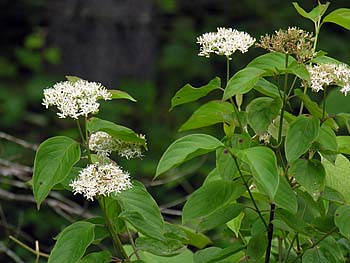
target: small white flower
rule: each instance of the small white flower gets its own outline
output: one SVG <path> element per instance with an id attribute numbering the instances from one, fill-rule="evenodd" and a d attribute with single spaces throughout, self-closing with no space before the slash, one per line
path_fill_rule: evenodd
<path id="1" fill-rule="evenodd" d="M 325 86 L 332 85 L 337 85 L 343 87 L 340 91 L 346 95 L 350 90 L 350 67 L 345 64 L 326 63 L 324 64 L 320 64 L 307 67 L 310 75 L 310 86 L 312 90 L 317 92 L 324 89 Z"/>
<path id="2" fill-rule="evenodd" d="M 251 37 L 248 33 L 239 31 L 235 29 L 219 27 L 216 32 L 205 33 L 197 38 L 197 43 L 201 45 L 200 49 L 199 56 L 204 56 L 209 58 L 211 53 L 214 53 L 218 55 L 223 55 L 230 59 L 231 55 L 238 50 L 242 53 L 247 52 L 249 47 L 253 45 L 255 41 L 255 39 Z"/>
<path id="3" fill-rule="evenodd" d="M 119 193 L 124 190 L 128 189 L 132 187 L 129 174 L 125 172 L 118 166 L 115 164 L 111 163 L 101 165 L 95 164 L 91 164 L 82 170 L 80 172 L 77 178 L 72 181 L 70 185 L 73 189 L 74 194 L 83 194 L 85 198 L 89 200 L 93 200 L 98 195 L 108 196 L 112 193 Z"/>
<path id="4" fill-rule="evenodd" d="M 142 144 L 138 143 L 127 142 L 118 140 L 116 140 L 117 142 L 116 148 L 115 149 L 121 157 L 124 157 L 129 160 L 129 159 L 134 158 L 140 158 L 143 156 L 142 153 Z M 140 133 L 139 138 L 145 139 L 145 136 L 141 134 Z"/>
<path id="5" fill-rule="evenodd" d="M 89 149 L 95 152 L 101 158 L 107 158 L 111 153 L 116 148 L 117 144 L 116 140 L 106 132 L 98 131 L 98 132 L 91 134 L 90 138 L 89 139 Z"/>
<path id="6" fill-rule="evenodd" d="M 101 99 L 107 100 L 111 99 L 112 94 L 104 87 L 99 83 L 93 82 L 89 82 L 85 80 L 79 80 L 75 82 L 67 81 L 60 82 L 55 84 L 52 88 L 48 88 L 44 90 L 44 98 L 42 104 L 46 106 L 47 109 L 50 106 L 56 106 L 59 112 L 56 114 L 61 118 L 70 117 L 77 120 L 79 116 L 83 116 L 87 117 L 89 113 L 93 114 L 98 112 L 100 104 L 96 100 Z"/>

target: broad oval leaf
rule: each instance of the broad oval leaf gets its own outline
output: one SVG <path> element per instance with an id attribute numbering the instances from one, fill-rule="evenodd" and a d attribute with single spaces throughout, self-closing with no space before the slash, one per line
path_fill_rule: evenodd
<path id="1" fill-rule="evenodd" d="M 223 100 L 226 100 L 238 94 L 244 94 L 248 92 L 252 89 L 253 89 L 257 81 L 262 77 L 265 72 L 265 70 L 260 69 L 252 67 L 247 67 L 237 72 L 229 81 L 225 89 L 223 96 Z"/>
<path id="2" fill-rule="evenodd" d="M 220 209 L 239 197 L 246 190 L 243 184 L 238 180 L 234 182 L 230 181 L 219 180 L 217 181 L 210 182 L 199 188 L 194 192 L 193 192 L 188 200 L 185 204 L 183 210 L 182 219 L 183 223 L 185 223 L 208 216 L 213 213 Z"/>
<path id="3" fill-rule="evenodd" d="M 283 94 L 283 91 L 281 89 L 279 92 L 279 87 L 278 87 L 274 84 L 264 78 L 262 78 L 258 80 L 253 88 L 262 94 L 273 98 L 278 97 Z"/>
<path id="4" fill-rule="evenodd" d="M 181 138 L 172 143 L 164 153 L 159 162 L 157 168 L 155 178 L 161 174 L 189 160 L 195 157 L 214 151 L 218 148 L 224 146 L 219 140 L 209 135 L 203 134 L 191 134 L 193 135 L 188 135 Z"/>
<path id="5" fill-rule="evenodd" d="M 109 251 L 105 250 L 106 251 L 94 252 L 89 254 L 85 256 L 80 260 L 76 263 L 109 263 L 111 260 L 111 255 Z"/>
<path id="6" fill-rule="evenodd" d="M 319 249 L 319 248 L 316 247 L 316 248 L 309 249 L 305 251 L 302 258 L 302 262 L 313 263 L 329 263 L 329 261 L 323 254 Z"/>
<path id="7" fill-rule="evenodd" d="M 205 96 L 210 92 L 214 90 L 222 88 L 221 87 L 221 82 L 220 78 L 217 77 L 212 80 L 206 85 L 199 88 L 195 88 L 189 84 L 187 84 L 178 91 L 176 93 L 172 99 L 171 102 L 171 106 L 170 110 L 179 105 L 195 101 Z"/>
<path id="8" fill-rule="evenodd" d="M 226 248 L 210 247 L 196 252 L 193 257 L 194 263 L 211 263 L 222 262 L 220 261 L 226 259 L 229 257 L 244 249 L 245 245 L 236 239 L 233 244 L 231 244 Z M 234 262 L 231 260 L 227 261 L 230 262 Z"/>
<path id="9" fill-rule="evenodd" d="M 315 159 L 311 160 L 298 159 L 298 160 L 292 163 L 290 170 L 291 175 L 295 178 L 300 185 L 304 187 L 307 192 L 311 195 L 314 200 L 317 200 L 324 189 L 326 180 L 326 175 L 325 170 L 321 162 Z"/>
<path id="10" fill-rule="evenodd" d="M 313 116 L 307 117 L 303 115 L 300 115 L 290 124 L 287 133 L 285 141 L 285 149 L 287 161 L 290 163 L 296 160 L 310 148 L 311 144 L 315 141 L 319 134 L 320 127 L 319 126 L 319 120 Z"/>
<path id="11" fill-rule="evenodd" d="M 330 13 L 323 19 L 323 23 L 329 22 L 334 23 L 347 29 L 350 30 L 350 9 L 348 8 L 340 8 L 335 10 Z"/>
<path id="12" fill-rule="evenodd" d="M 258 189 L 270 197 L 271 201 L 273 200 L 278 188 L 279 184 L 279 176 L 278 174 L 276 157 L 274 153 L 270 148 L 261 146 L 256 146 L 258 147 L 249 148 L 238 152 L 238 158 L 247 163 L 250 168 L 257 185 Z"/>
<path id="13" fill-rule="evenodd" d="M 278 115 L 281 109 L 282 103 L 279 97 L 274 99 L 266 97 L 260 97 L 255 99 L 250 102 L 246 109 L 248 116 L 248 122 L 255 132 L 260 135 L 264 133 L 272 122 Z"/>
<path id="14" fill-rule="evenodd" d="M 93 117 L 94 118 L 90 118 L 87 122 L 87 129 L 92 133 L 99 131 L 103 131 L 107 133 L 113 137 L 117 139 L 129 142 L 132 142 L 139 143 L 145 146 L 146 144 L 145 139 L 144 139 L 137 135 L 134 131 L 129 128 L 122 126 L 116 124 L 112 122 Z"/>
<path id="15" fill-rule="evenodd" d="M 231 103 L 221 101 L 212 101 L 203 105 L 195 111 L 192 115 L 181 127 L 178 131 L 184 131 L 209 126 L 218 123 L 222 123 L 231 117 L 234 113 L 234 109 Z"/>
<path id="16" fill-rule="evenodd" d="M 57 136 L 48 139 L 42 143 L 40 145 L 36 153 L 34 164 L 33 181 L 33 191 L 35 200 L 37 204 L 38 208 L 54 186 L 60 183 L 67 177 L 75 163 L 79 162 L 81 153 L 79 144 L 71 138 L 63 136 Z"/>
<path id="17" fill-rule="evenodd" d="M 113 194 L 112 198 L 116 199 L 122 208 L 122 212 L 119 216 L 127 221 L 135 227 L 138 231 L 147 236 L 161 240 L 163 239 L 164 229 L 164 221 L 157 204 L 150 194 L 149 194 L 144 186 L 139 182 L 133 180 L 133 187 L 120 193 Z"/>
<path id="18" fill-rule="evenodd" d="M 350 239 L 350 226 L 349 222 L 350 216 L 350 205 L 343 205 L 336 210 L 334 218 L 335 224 L 339 229 L 341 234 L 347 238 Z"/>
<path id="19" fill-rule="evenodd" d="M 276 193 L 274 201 L 277 206 L 288 211 L 293 214 L 296 214 L 298 209 L 298 204 L 295 192 L 293 190 L 287 181 L 285 177 L 280 177 L 278 189 Z"/>
<path id="20" fill-rule="evenodd" d="M 339 154 L 340 153 L 349 154 L 350 156 L 350 136 L 337 136 L 336 139 L 338 147 Z"/>
<path id="21" fill-rule="evenodd" d="M 224 180 L 231 180 L 239 176 L 238 171 L 238 169 L 234 160 L 228 150 L 224 148 L 220 148 L 216 150 L 216 168 L 219 173 L 221 178 Z"/>
<path id="22" fill-rule="evenodd" d="M 149 252 L 155 255 L 164 256 L 171 256 L 179 254 L 185 251 L 186 250 L 186 246 L 181 243 L 181 241 L 169 238 L 164 240 L 160 240 L 152 238 L 146 237 L 138 237 L 135 243 L 138 250 L 145 251 Z"/>
<path id="23" fill-rule="evenodd" d="M 119 90 L 108 90 L 108 92 L 112 94 L 112 99 L 126 99 L 131 101 L 136 102 L 136 98 L 135 100 L 131 95 L 130 96 L 127 92 Z"/>
<path id="24" fill-rule="evenodd" d="M 247 248 L 247 254 L 252 261 L 256 261 L 260 262 L 259 259 L 263 256 L 267 246 L 267 239 L 265 231 L 261 231 L 263 232 L 254 233 L 248 243 Z"/>
<path id="25" fill-rule="evenodd" d="M 319 148 L 322 152 L 331 153 L 335 153 L 338 151 L 338 147 L 337 142 L 336 135 L 332 128 L 325 122 L 321 125 L 319 135 L 316 140 L 317 145 L 318 143 Z"/>
<path id="26" fill-rule="evenodd" d="M 94 231 L 95 225 L 91 223 L 87 222 L 80 221 L 70 225 L 62 231 L 59 235 L 56 243 L 51 253 L 49 258 L 48 263 L 59 263 L 63 262 L 70 263 L 74 263 L 81 259 L 85 252 L 88 246 L 93 242 L 94 238 Z"/>

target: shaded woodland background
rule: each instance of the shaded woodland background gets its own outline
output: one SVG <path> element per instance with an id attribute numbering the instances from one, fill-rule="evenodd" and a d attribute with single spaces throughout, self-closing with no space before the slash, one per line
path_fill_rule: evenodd
<path id="1" fill-rule="evenodd" d="M 313 32 L 313 24 L 299 16 L 289 1 L 270 0 L 266 1 L 246 0 L 237 1 L 221 0 L 216 1 L 202 0 L 100 0 L 0 0 L 0 262 L 12 262 L 16 260 L 7 253 L 16 253 L 19 262 L 32 262 L 34 256 L 8 239 L 10 234 L 34 248 L 34 240 L 39 240 L 41 249 L 48 254 L 54 242 L 53 237 L 71 221 L 98 213 L 93 204 L 66 192 L 54 191 L 40 211 L 36 210 L 29 184 L 36 146 L 46 138 L 57 135 L 67 135 L 78 138 L 73 121 L 66 119 L 58 119 L 54 111 L 45 109 L 41 104 L 43 89 L 63 79 L 65 75 L 75 75 L 82 78 L 103 83 L 107 88 L 126 90 L 139 102 L 117 101 L 103 103 L 100 112 L 101 117 L 129 127 L 140 133 L 147 134 L 149 150 L 142 160 L 120 161 L 122 166 L 136 179 L 144 182 L 160 206 L 166 220 L 178 221 L 182 205 L 188 195 L 201 184 L 215 162 L 215 158 L 199 159 L 152 182 L 157 162 L 167 146 L 178 136 L 177 129 L 200 104 L 194 103 L 169 111 L 171 98 L 177 90 L 187 83 L 197 86 L 203 85 L 216 76 L 223 76 L 225 72 L 225 61 L 219 57 L 208 59 L 197 56 L 199 47 L 196 43 L 196 37 L 205 32 L 214 31 L 220 26 L 246 31 L 257 39 L 264 34 L 271 34 L 276 30 L 296 26 Z M 327 23 L 321 30 L 318 49 L 326 50 L 334 57 L 346 63 L 350 63 L 350 32 Z M 329 113 L 350 112 L 350 98 L 331 91 L 328 98 L 327 106 Z M 259 48 L 252 48 L 248 53 L 235 55 L 231 65 L 234 72 L 245 66 L 252 58 L 263 53 Z M 221 232 L 209 233 L 218 247 L 228 234 L 224 228 Z M 350 7 L 349 0 L 332 1 L 328 12 L 340 7 Z M 298 1 L 307 11 L 316 5 L 318 1 Z M 205 128 L 202 132 L 217 133 L 216 128 Z"/>

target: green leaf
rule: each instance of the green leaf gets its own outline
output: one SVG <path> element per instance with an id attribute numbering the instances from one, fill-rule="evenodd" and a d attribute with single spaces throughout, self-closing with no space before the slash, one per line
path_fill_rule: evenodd
<path id="1" fill-rule="evenodd" d="M 80 147 L 78 143 L 69 137 L 61 136 L 56 136 L 48 139 L 42 143 L 40 145 L 36 153 L 34 164 L 33 181 L 33 190 L 34 196 L 39 210 L 40 205 L 47 196 L 52 188 L 56 185 L 61 182 L 67 177 L 75 163 L 77 163 L 80 159 Z"/>
<path id="2" fill-rule="evenodd" d="M 193 263 L 193 253 L 189 250 L 188 249 L 184 252 L 178 255 L 169 257 L 165 257 L 152 254 L 147 252 L 143 252 L 141 257 L 144 263 L 177 263 L 181 262 L 186 263 Z"/>
<path id="3" fill-rule="evenodd" d="M 223 207 L 230 203 L 239 197 L 245 190 L 245 186 L 238 180 L 234 181 L 225 181 L 221 180 L 219 181 L 214 181 L 202 186 L 192 193 L 190 197 L 185 204 L 183 208 L 182 220 L 184 224 L 185 223 L 208 216 Z"/>
<path id="4" fill-rule="evenodd" d="M 227 180 L 231 180 L 237 177 L 238 170 L 234 160 L 228 150 L 224 148 L 220 148 L 216 150 L 216 166 L 219 173 L 222 179 Z"/>
<path id="5" fill-rule="evenodd" d="M 338 149 L 339 153 L 350 154 L 350 136 L 337 136 L 336 139 L 338 147 Z"/>
<path id="6" fill-rule="evenodd" d="M 133 187 L 120 193 L 114 194 L 110 196 L 115 199 L 116 199 L 122 208 L 122 212 L 119 216 L 125 219 L 131 224 L 140 232 L 146 236 L 161 240 L 163 239 L 164 229 L 164 221 L 161 215 L 160 211 L 156 202 L 141 183 L 133 180 Z"/>
<path id="7" fill-rule="evenodd" d="M 350 9 L 348 8 L 340 8 L 335 10 L 330 13 L 323 19 L 323 23 L 329 22 L 334 23 L 346 29 L 350 30 Z"/>
<path id="8" fill-rule="evenodd" d="M 326 186 L 322 194 L 322 197 L 323 199 L 338 203 L 344 204 L 345 202 L 344 197 L 341 193 L 334 189 L 330 187 Z"/>
<path id="9" fill-rule="evenodd" d="M 350 205 L 342 205 L 344 206 L 340 206 L 335 212 L 335 214 L 334 218 L 335 224 L 339 229 L 341 234 L 347 238 L 350 239 L 350 226 L 349 222 L 350 216 Z"/>
<path id="10" fill-rule="evenodd" d="M 75 262 L 82 258 L 88 246 L 93 242 L 94 238 L 94 231 L 95 225 L 88 222 L 79 221 L 72 224 L 65 228 L 59 235 L 56 244 L 52 250 L 49 258 L 48 263 Z"/>
<path id="11" fill-rule="evenodd" d="M 237 238 L 239 238 L 239 233 L 241 225 L 243 219 L 245 214 L 242 211 L 239 215 L 228 222 L 226 224 L 228 228 L 234 232 Z"/>
<path id="12" fill-rule="evenodd" d="M 131 101 L 136 102 L 136 98 L 135 100 L 131 95 L 130 96 L 127 92 L 119 90 L 108 90 L 108 92 L 112 94 L 112 99 L 127 99 Z"/>
<path id="13" fill-rule="evenodd" d="M 83 80 L 79 77 L 75 76 L 67 76 L 69 75 L 65 76 L 66 79 L 71 82 L 74 83 L 80 80 Z"/>
<path id="14" fill-rule="evenodd" d="M 317 137 L 316 141 L 319 145 L 321 151 L 332 152 L 330 153 L 335 153 L 338 151 L 338 147 L 337 142 L 336 135 L 331 127 L 325 122 L 321 125 L 321 126 L 318 138 Z"/>
<path id="15" fill-rule="evenodd" d="M 292 163 L 290 170 L 291 175 L 295 178 L 300 185 L 304 187 L 307 192 L 311 195 L 314 200 L 317 200 L 324 189 L 326 180 L 326 175 L 325 170 L 322 164 L 319 160 L 314 159 L 310 160 L 299 159 Z"/>
<path id="16" fill-rule="evenodd" d="M 219 101 L 212 101 L 203 105 L 195 111 L 191 117 L 182 125 L 179 131 L 184 131 L 209 126 L 218 123 L 222 123 L 226 121 L 230 117 L 234 114 L 234 110 L 232 104 L 227 102 Z"/>
<path id="17" fill-rule="evenodd" d="M 145 146 L 146 144 L 145 139 L 144 139 L 140 137 L 132 130 L 126 127 L 118 125 L 112 122 L 93 117 L 94 118 L 90 118 L 87 122 L 87 129 L 92 133 L 99 131 L 103 131 L 107 133 L 113 137 L 119 140 L 130 142 L 139 143 Z"/>
<path id="18" fill-rule="evenodd" d="M 271 200 L 273 200 L 278 188 L 279 182 L 279 177 L 277 169 L 277 163 L 276 158 L 274 152 L 270 149 L 266 147 L 260 146 L 255 147 L 242 150 L 238 152 L 238 158 L 247 163 L 250 168 L 256 183 L 258 189 L 269 196 Z"/>
<path id="19" fill-rule="evenodd" d="M 282 103 L 279 97 L 274 99 L 267 97 L 260 97 L 251 101 L 247 107 L 246 110 L 248 114 L 248 122 L 249 124 L 257 134 L 263 134 L 268 128 L 271 123 L 278 115 L 281 109 Z"/>
<path id="20" fill-rule="evenodd" d="M 286 157 L 289 163 L 290 163 L 296 160 L 310 148 L 311 144 L 315 141 L 319 134 L 319 120 L 313 116 L 307 117 L 303 115 L 300 115 L 290 124 L 287 133 L 285 141 L 285 147 Z"/>
<path id="21" fill-rule="evenodd" d="M 324 257 L 323 253 L 317 247 L 315 248 L 309 249 L 305 251 L 302 258 L 302 262 L 313 263 L 329 263 L 328 259 Z"/>
<path id="22" fill-rule="evenodd" d="M 159 162 L 157 168 L 155 178 L 161 174 L 183 163 L 196 157 L 213 151 L 220 147 L 225 147 L 220 141 L 213 137 L 209 135 L 203 134 L 191 134 L 193 135 L 188 135 L 181 138 L 172 143 L 164 153 Z"/>
<path id="23" fill-rule="evenodd" d="M 233 244 L 230 244 L 227 248 L 221 249 L 223 248 L 214 247 L 210 247 L 196 252 L 193 257 L 194 263 L 216 263 L 229 257 L 244 249 L 245 247 L 241 242 L 236 240 Z"/>
<path id="24" fill-rule="evenodd" d="M 144 237 L 140 237 L 136 239 L 136 246 L 138 250 L 141 250 L 149 252 L 156 255 L 163 256 L 171 256 L 179 254 L 183 252 L 186 248 L 180 241 L 173 239 L 158 240 L 153 238 Z"/>
<path id="25" fill-rule="evenodd" d="M 258 80 L 253 88 L 262 94 L 273 98 L 278 97 L 280 97 L 279 88 L 274 84 L 264 78 L 262 78 Z M 281 89 L 281 94 L 282 96 L 283 92 Z"/>
<path id="26" fill-rule="evenodd" d="M 202 249 L 208 245 L 212 243 L 212 241 L 205 235 L 196 231 L 195 230 L 185 226 L 179 225 L 178 227 L 182 230 L 183 230 L 187 237 L 186 244 L 188 244 L 196 247 L 200 249 Z"/>
<path id="27" fill-rule="evenodd" d="M 247 248 L 247 252 L 246 252 L 250 259 L 254 260 L 258 260 L 259 259 L 263 256 L 267 246 L 267 238 L 265 232 L 266 231 L 260 232 L 259 232 L 255 234 L 254 233 L 248 243 Z"/>
<path id="28" fill-rule="evenodd" d="M 109 263 L 111 259 L 111 255 L 109 251 L 99 251 L 101 252 L 97 252 L 91 253 L 85 256 L 80 260 L 76 263 Z"/>
<path id="29" fill-rule="evenodd" d="M 297 97 L 301 99 L 305 106 L 312 115 L 320 119 L 321 119 L 323 115 L 323 111 L 322 110 L 318 105 L 318 104 L 312 101 L 309 96 L 305 94 L 300 89 L 296 89 L 295 88 L 294 93 Z"/>
<path id="30" fill-rule="evenodd" d="M 341 193 L 344 197 L 346 202 L 350 202 L 350 187 L 349 189 L 350 181 L 350 161 L 344 156 L 340 154 L 337 157 L 334 165 L 323 157 L 321 161 L 324 166 L 326 171 L 326 185 L 336 190 Z"/>
<path id="31" fill-rule="evenodd" d="M 187 84 L 178 91 L 177 92 L 174 96 L 171 101 L 171 106 L 170 110 L 179 105 L 195 101 L 205 96 L 210 92 L 214 90 L 222 88 L 221 87 L 221 82 L 220 78 L 217 77 L 212 80 L 206 85 L 199 88 L 195 88 L 189 84 Z"/>
<path id="32" fill-rule="evenodd" d="M 262 77 L 265 72 L 264 70 L 252 67 L 247 67 L 237 72 L 229 81 L 226 88 L 225 89 L 223 97 L 223 100 L 226 100 L 238 94 L 244 94 L 248 92 L 252 89 L 253 89 L 257 81 Z"/>
<path id="33" fill-rule="evenodd" d="M 280 177 L 279 184 L 275 197 L 274 201 L 277 206 L 286 210 L 293 214 L 296 214 L 298 209 L 298 205 L 296 195 L 289 184 L 285 178 L 286 177 Z"/>
<path id="34" fill-rule="evenodd" d="M 319 21 L 320 17 L 322 17 L 326 11 L 330 3 L 330 2 L 325 3 L 327 4 L 319 4 L 309 12 L 307 12 L 302 8 L 295 2 L 292 3 L 294 7 L 300 15 L 311 20 L 315 23 Z"/>

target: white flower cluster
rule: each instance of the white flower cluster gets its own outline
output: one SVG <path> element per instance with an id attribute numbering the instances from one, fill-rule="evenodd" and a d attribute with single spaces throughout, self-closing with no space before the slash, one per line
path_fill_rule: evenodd
<path id="1" fill-rule="evenodd" d="M 91 113 L 97 113 L 100 105 L 97 101 L 98 99 L 102 99 L 106 100 L 111 99 L 112 94 L 104 87 L 99 83 L 93 82 L 89 82 L 85 80 L 79 80 L 75 82 L 67 81 L 60 82 L 55 84 L 52 88 L 48 88 L 44 90 L 44 98 L 42 104 L 46 106 L 47 109 L 50 106 L 56 106 L 59 111 L 61 111 L 56 114 L 61 118 L 70 117 L 76 119 L 80 116 L 84 116 L 86 117 Z"/>
<path id="2" fill-rule="evenodd" d="M 242 53 L 247 52 L 249 47 L 253 45 L 255 41 L 255 39 L 251 37 L 248 33 L 240 31 L 230 28 L 217 28 L 217 32 L 213 32 L 205 33 L 197 38 L 197 43 L 201 45 L 200 50 L 199 56 L 204 56 L 209 58 L 211 53 L 214 53 L 218 55 L 223 55 L 230 59 L 231 55 L 238 50 Z"/>
<path id="3" fill-rule="evenodd" d="M 142 145 L 139 143 L 127 142 L 120 140 L 114 138 L 107 133 L 99 131 L 99 132 L 94 133 L 90 136 L 89 143 L 89 149 L 97 153 L 98 156 L 102 158 L 108 158 L 111 152 L 116 151 L 121 157 L 125 157 L 126 159 L 137 158 L 142 158 L 142 148 L 141 150 Z M 139 135 L 139 138 L 145 139 L 145 135 Z"/>
<path id="4" fill-rule="evenodd" d="M 111 163 L 101 165 L 95 164 L 91 164 L 82 170 L 80 172 L 77 178 L 72 181 L 70 185 L 73 189 L 74 194 L 83 194 L 86 199 L 93 201 L 95 196 L 99 195 L 108 196 L 112 193 L 119 193 L 124 190 L 128 189 L 132 187 L 129 174 L 125 172 L 118 166 L 115 164 Z"/>
<path id="5" fill-rule="evenodd" d="M 321 64 L 310 66 L 309 65 L 308 69 L 310 76 L 310 85 L 313 91 L 317 92 L 324 89 L 324 86 L 333 85 L 337 85 L 342 87 L 340 91 L 346 95 L 350 90 L 350 67 L 345 64 L 324 63 L 326 64 Z"/>

